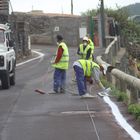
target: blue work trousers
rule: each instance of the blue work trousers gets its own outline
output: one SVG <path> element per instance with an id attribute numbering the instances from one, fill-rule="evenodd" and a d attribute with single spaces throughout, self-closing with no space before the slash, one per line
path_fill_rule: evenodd
<path id="1" fill-rule="evenodd" d="M 54 75 L 54 80 L 53 87 L 54 91 L 59 92 L 62 88 L 64 90 L 65 89 L 66 75 L 66 70 L 55 68 Z"/>
<path id="2" fill-rule="evenodd" d="M 79 93 L 80 96 L 85 94 L 87 92 L 86 79 L 84 75 L 84 73 L 83 69 L 78 66 L 75 65 L 74 68 L 74 72 L 75 70 L 77 84 Z"/>

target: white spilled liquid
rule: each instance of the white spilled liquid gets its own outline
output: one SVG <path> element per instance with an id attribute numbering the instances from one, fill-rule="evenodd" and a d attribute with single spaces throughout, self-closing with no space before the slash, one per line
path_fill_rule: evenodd
<path id="1" fill-rule="evenodd" d="M 108 96 L 104 96 L 103 98 L 106 103 L 111 107 L 112 112 L 115 117 L 115 118 L 120 126 L 128 133 L 131 137 L 132 138 L 135 140 L 140 140 L 140 134 L 131 127 L 127 122 L 120 112 L 117 106 L 115 106 L 117 105 L 113 103 Z"/>

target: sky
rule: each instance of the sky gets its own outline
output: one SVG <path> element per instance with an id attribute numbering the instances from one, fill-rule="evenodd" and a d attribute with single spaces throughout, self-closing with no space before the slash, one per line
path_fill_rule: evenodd
<path id="1" fill-rule="evenodd" d="M 32 10 L 43 10 L 44 13 L 59 13 L 70 14 L 71 8 L 70 9 L 71 4 L 71 0 L 10 0 L 11 2 L 13 11 L 26 12 L 28 12 Z M 83 12 L 87 11 L 89 9 L 96 9 L 100 4 L 100 0 L 73 0 L 73 8 L 74 14 L 80 15 Z M 140 0 L 104 0 L 104 7 L 107 8 L 116 8 L 116 4 L 120 7 L 127 6 L 127 5 L 136 3 L 140 3 Z"/>

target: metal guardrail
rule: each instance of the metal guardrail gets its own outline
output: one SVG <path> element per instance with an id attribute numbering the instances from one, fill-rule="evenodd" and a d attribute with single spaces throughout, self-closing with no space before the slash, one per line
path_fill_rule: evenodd
<path id="1" fill-rule="evenodd" d="M 128 95 L 129 99 L 128 104 L 131 103 L 135 103 L 139 102 L 140 97 L 139 93 L 140 89 L 140 79 L 137 78 L 128 74 L 127 74 L 124 72 L 116 68 L 114 68 L 111 72 L 111 74 L 108 73 L 107 75 L 107 79 L 114 85 L 122 91 L 123 91 Z M 118 50 L 119 52 L 120 45 L 120 41 L 118 37 L 114 37 L 114 38 L 111 43 L 110 43 L 106 49 L 104 54 L 102 55 L 104 56 L 97 56 L 97 62 L 100 64 L 111 65 L 115 66 L 115 61 L 113 60 L 117 54 Z"/>

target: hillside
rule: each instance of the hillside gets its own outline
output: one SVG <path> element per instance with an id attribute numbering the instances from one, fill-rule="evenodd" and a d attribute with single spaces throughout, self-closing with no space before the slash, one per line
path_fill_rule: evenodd
<path id="1" fill-rule="evenodd" d="M 136 4 L 129 5 L 125 7 L 122 8 L 126 8 L 128 11 L 130 16 L 136 15 L 140 15 L 140 3 L 134 3 Z"/>

